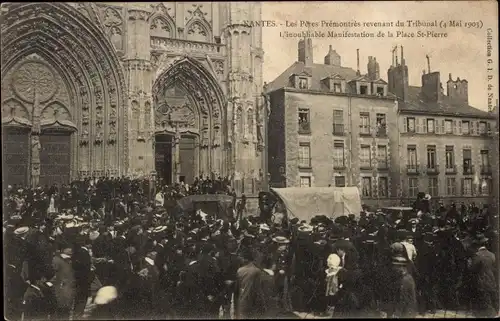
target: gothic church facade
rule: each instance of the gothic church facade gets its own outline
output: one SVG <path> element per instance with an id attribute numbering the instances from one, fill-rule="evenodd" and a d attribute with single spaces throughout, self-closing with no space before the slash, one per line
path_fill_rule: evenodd
<path id="1" fill-rule="evenodd" d="M 232 177 L 238 189 L 247 193 L 255 192 L 256 184 L 263 177 L 264 125 L 262 90 L 262 28 L 249 26 L 248 21 L 261 19 L 261 6 L 256 3 L 162 2 L 150 3 L 14 3 L 2 5 L 2 86 L 1 91 L 4 183 L 38 186 L 67 183 L 76 178 L 111 176 L 154 177 L 168 184 L 183 181 L 190 183 L 196 176 L 213 174 Z"/>

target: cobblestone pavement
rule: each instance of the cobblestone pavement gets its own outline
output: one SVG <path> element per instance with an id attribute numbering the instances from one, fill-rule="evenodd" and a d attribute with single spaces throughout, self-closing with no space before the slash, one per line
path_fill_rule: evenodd
<path id="1" fill-rule="evenodd" d="M 471 318 L 475 318 L 470 313 L 463 311 L 449 311 L 439 310 L 434 314 L 428 313 L 424 315 L 418 315 L 417 318 Z M 321 316 L 309 313 L 303 312 L 294 312 L 295 315 L 302 319 L 327 319 L 332 318 L 329 316 Z"/>

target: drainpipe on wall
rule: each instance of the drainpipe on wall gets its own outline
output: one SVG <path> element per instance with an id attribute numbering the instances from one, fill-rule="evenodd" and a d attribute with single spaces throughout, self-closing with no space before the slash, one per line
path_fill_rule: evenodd
<path id="1" fill-rule="evenodd" d="M 357 184 L 354 184 L 353 166 L 353 157 L 352 152 L 353 148 L 354 134 L 352 118 L 352 108 L 351 103 L 352 97 L 348 95 L 348 114 L 350 125 L 349 123 L 350 129 L 350 136 L 349 138 L 350 142 L 349 155 L 350 159 L 349 174 L 349 179 L 348 186 L 357 186 Z"/>
<path id="2" fill-rule="evenodd" d="M 263 160 L 264 166 L 263 172 L 264 176 L 264 191 L 268 192 L 269 190 L 268 159 L 268 135 L 269 109 L 268 111 L 269 105 L 269 100 L 270 98 L 268 94 L 264 93 L 262 93 L 262 95 L 264 99 L 264 107 L 263 105 L 264 113 L 264 120 L 263 124 L 264 146 L 263 154 L 264 162 Z"/>

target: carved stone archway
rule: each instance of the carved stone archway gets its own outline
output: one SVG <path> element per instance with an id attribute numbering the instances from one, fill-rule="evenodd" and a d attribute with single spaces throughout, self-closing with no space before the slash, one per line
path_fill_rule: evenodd
<path id="1" fill-rule="evenodd" d="M 153 87 L 153 97 L 155 109 L 155 134 L 168 133 L 175 134 L 176 131 L 197 136 L 197 152 L 199 161 L 197 166 L 198 174 L 208 174 L 212 172 L 219 173 L 223 175 L 227 174 L 227 157 L 225 148 L 227 143 L 226 100 L 219 84 L 214 75 L 198 60 L 188 57 L 181 57 L 164 66 L 159 66 L 162 70 L 155 81 Z M 170 105 L 166 98 L 167 91 L 173 88 L 177 88 L 187 94 L 188 105 L 180 106 Z"/>
<path id="2" fill-rule="evenodd" d="M 112 45 L 102 31 L 88 16 L 68 4 L 60 3 L 14 3 L 6 6 L 6 11 L 2 13 L 1 26 L 2 48 L 2 64 L 1 68 L 2 84 L 6 83 L 10 76 L 14 77 L 26 60 L 36 59 L 44 66 L 46 75 L 54 75 L 61 83 L 45 83 L 46 88 L 37 88 L 40 84 L 25 82 L 21 88 L 27 92 L 35 90 L 41 94 L 50 89 L 59 92 L 63 86 L 69 98 L 64 102 L 54 99 L 26 99 L 22 102 L 27 110 L 34 111 L 29 114 L 32 140 L 37 140 L 36 136 L 43 134 L 44 129 L 55 131 L 72 130 L 71 155 L 72 160 L 71 173 L 72 178 L 89 176 L 118 175 L 125 173 L 128 167 L 128 158 L 120 155 L 126 155 L 128 149 L 127 126 L 127 108 L 125 108 L 125 81 L 118 58 Z M 10 93 L 2 87 L 2 106 L 7 99 L 19 97 L 23 101 L 22 93 Z M 32 169 L 32 178 L 37 176 L 36 170 Z M 33 69 L 25 71 L 29 74 Z M 10 94 L 4 98 L 4 93 Z"/>

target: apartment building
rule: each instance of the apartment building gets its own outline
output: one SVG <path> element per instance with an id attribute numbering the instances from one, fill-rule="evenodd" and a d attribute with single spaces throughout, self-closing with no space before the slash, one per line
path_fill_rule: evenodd
<path id="1" fill-rule="evenodd" d="M 381 79 L 379 73 L 379 66 L 374 57 L 369 57 L 366 74 L 361 74 L 359 70 L 341 66 L 341 56 L 330 47 L 323 64 L 313 63 L 312 39 L 299 40 L 298 51 L 298 60 L 266 87 L 270 103 L 268 138 L 268 169 L 271 187 L 294 187 L 359 186 L 364 199 L 386 199 L 397 194 L 398 188 L 390 169 L 397 160 L 397 106 L 394 95 L 388 93 L 388 83 Z"/>
<path id="2" fill-rule="evenodd" d="M 305 39 L 298 42 L 298 61 L 294 63 L 265 88 L 270 106 L 268 125 L 268 168 L 270 185 L 276 187 L 294 187 L 359 186 L 364 203 L 379 206 L 394 205 L 413 201 L 419 191 L 431 194 L 435 200 L 456 201 L 466 200 L 484 202 L 494 186 L 492 160 L 492 129 L 497 127 L 493 114 L 470 106 L 468 102 L 468 84 L 466 80 L 454 79 L 449 75 L 446 95 L 441 83 L 439 72 L 423 72 L 421 86 L 409 86 L 408 81 L 408 68 L 401 48 L 401 57 L 398 63 L 397 51 L 393 51 L 393 62 L 388 71 L 388 82 L 380 78 L 379 65 L 374 57 L 369 57 L 366 75 L 359 72 L 359 53 L 357 70 L 341 65 L 341 57 L 331 46 L 322 64 L 313 63 L 312 39 Z"/>
<path id="3" fill-rule="evenodd" d="M 419 191 L 429 193 L 433 198 L 447 202 L 475 201 L 480 203 L 487 202 L 493 186 L 492 149 L 492 129 L 496 127 L 494 114 L 470 106 L 468 102 L 468 81 L 460 78 L 453 80 L 450 73 L 446 85 L 446 95 L 440 77 L 440 72 L 423 71 L 421 86 L 408 86 L 408 68 L 401 52 L 401 64 L 395 63 L 388 69 L 389 91 L 398 96 L 399 154 L 400 187 L 399 196 L 403 199 L 414 199 Z"/>

